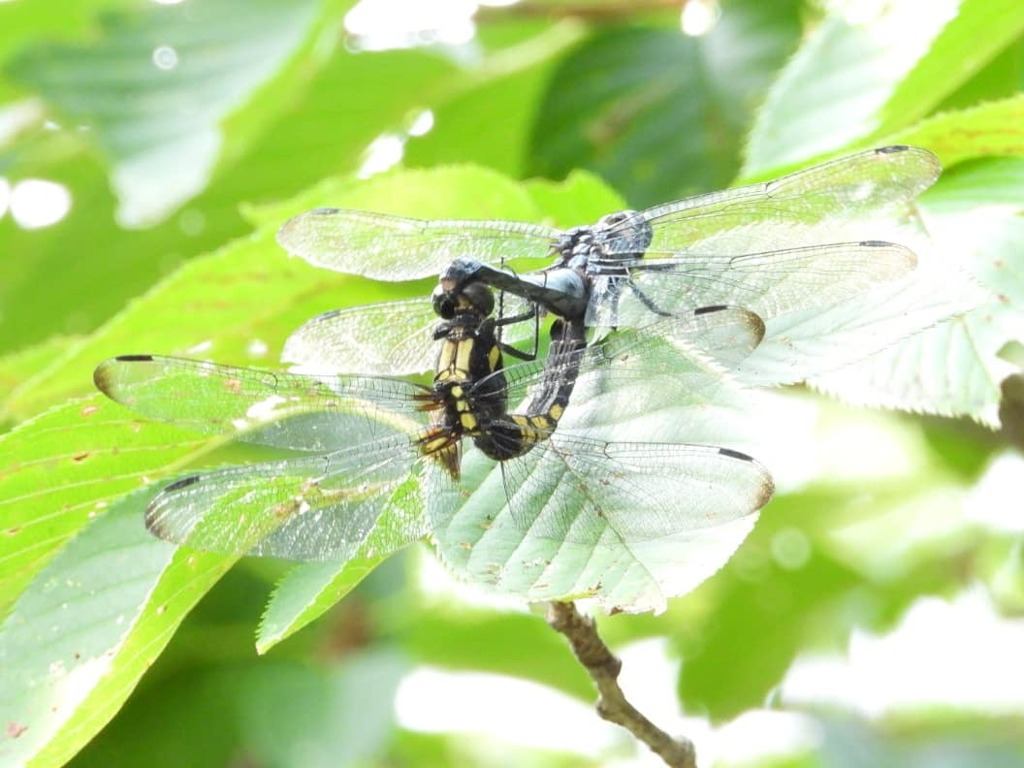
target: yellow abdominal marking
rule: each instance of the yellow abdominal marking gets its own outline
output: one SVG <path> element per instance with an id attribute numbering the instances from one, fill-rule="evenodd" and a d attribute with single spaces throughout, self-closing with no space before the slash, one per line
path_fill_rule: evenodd
<path id="1" fill-rule="evenodd" d="M 473 347 L 473 340 L 465 340 L 458 343 L 455 362 L 455 366 L 456 370 L 467 375 L 470 369 L 470 358 Z"/>
<path id="2" fill-rule="evenodd" d="M 455 345 L 451 341 L 445 340 L 442 344 L 438 359 L 437 370 L 438 378 L 445 378 L 450 374 L 453 362 L 455 351 Z"/>
<path id="3" fill-rule="evenodd" d="M 538 415 L 530 417 L 521 415 L 511 414 L 511 418 L 521 431 L 523 441 L 531 443 L 541 442 L 547 438 L 555 427 L 555 423 L 545 415 Z"/>
<path id="4" fill-rule="evenodd" d="M 429 440 L 423 441 L 422 446 L 423 452 L 427 454 L 436 452 L 448 446 L 450 442 L 450 437 L 446 435 L 441 435 Z"/>
<path id="5" fill-rule="evenodd" d="M 488 355 L 489 370 L 493 372 L 496 370 L 500 362 L 501 356 L 500 348 L 496 345 L 493 345 Z"/>

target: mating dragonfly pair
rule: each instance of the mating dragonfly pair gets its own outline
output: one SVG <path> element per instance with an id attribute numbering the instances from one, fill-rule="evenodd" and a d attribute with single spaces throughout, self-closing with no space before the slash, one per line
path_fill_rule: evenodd
<path id="1" fill-rule="evenodd" d="M 280 373 L 146 355 L 114 357 L 97 368 L 94 381 L 105 394 L 147 416 L 297 453 L 286 459 L 192 474 L 163 487 L 150 504 L 145 522 L 162 538 L 207 550 L 307 560 L 345 559 L 360 551 L 388 552 L 447 525 L 459 508 L 473 505 L 478 488 L 499 483 L 498 499 L 473 520 L 483 527 L 503 517 L 525 536 L 595 545 L 608 540 L 630 544 L 721 524 L 755 512 L 772 496 L 771 476 L 754 459 L 730 448 L 670 442 L 616 440 L 616 421 L 652 407 L 654 398 L 684 407 L 713 405 L 725 374 L 761 343 L 765 318 L 832 304 L 910 272 L 916 257 L 903 246 L 875 240 L 827 243 L 827 233 L 843 220 L 906 204 L 938 178 L 939 166 L 932 154 L 911 147 L 888 147 L 856 154 L 769 182 L 604 217 L 595 225 L 565 230 L 508 221 L 421 221 L 365 212 L 320 208 L 286 222 L 277 237 L 287 250 L 317 266 L 388 281 L 442 274 L 432 302 L 397 302 L 324 314 L 298 329 L 286 343 L 283 359 L 321 373 Z M 504 365 L 504 355 L 525 356 L 513 343 L 542 311 L 557 315 L 546 359 Z M 521 297 L 525 310 L 493 318 L 494 290 Z M 545 268 L 521 277 L 498 267 L 508 260 L 545 259 Z M 490 475 L 462 472 L 470 449 L 489 458 Z M 433 386 L 420 385 L 397 376 L 434 367 Z M 615 329 L 599 343 L 587 345 L 586 328 Z"/>

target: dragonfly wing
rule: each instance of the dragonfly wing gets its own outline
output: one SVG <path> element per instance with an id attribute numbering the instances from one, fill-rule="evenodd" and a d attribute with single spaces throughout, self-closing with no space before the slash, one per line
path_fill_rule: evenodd
<path id="1" fill-rule="evenodd" d="M 315 376 L 218 365 L 189 359 L 143 355 L 131 355 L 108 359 L 94 371 L 95 385 L 109 397 L 150 418 L 176 423 L 201 432 L 232 435 L 242 440 L 275 447 L 309 451 L 326 451 L 370 440 L 395 432 L 413 433 L 427 420 L 416 398 L 430 390 L 400 379 L 366 376 Z"/>
<path id="2" fill-rule="evenodd" d="M 873 149 L 843 157 L 770 181 L 698 196 L 653 207 L 641 213 L 653 228 L 652 251 L 679 252 L 707 250 L 701 244 L 720 240 L 725 233 L 735 232 L 737 236 L 724 238 L 735 248 L 742 240 L 751 244 L 750 250 L 770 250 L 784 247 L 786 243 L 809 242 L 801 236 L 797 240 L 794 233 L 821 226 L 827 230 L 831 220 L 857 218 L 904 206 L 935 182 L 942 170 L 937 158 L 930 152 L 916 147 L 894 146 Z M 826 237 L 812 242 L 828 242 Z"/>
<path id="3" fill-rule="evenodd" d="M 345 273 L 383 280 L 398 281 L 434 276 L 456 258 L 469 258 L 492 264 L 526 258 L 550 259 L 552 242 L 561 232 L 546 226 L 498 220 L 422 220 L 354 210 L 323 208 L 303 213 L 287 221 L 278 232 L 277 241 L 291 254 L 302 258 L 313 265 Z"/>
<path id="4" fill-rule="evenodd" d="M 595 324 L 644 325 L 659 315 L 676 313 L 684 309 L 714 305 L 741 305 L 766 319 L 794 311 L 829 306 L 906 275 L 916 267 L 916 255 L 905 246 L 879 241 L 858 242 L 818 245 L 745 255 L 696 254 L 673 259 L 647 259 L 630 266 L 630 277 L 627 284 L 613 287 L 618 292 L 613 303 L 601 299 L 601 293 L 610 289 L 595 286 L 591 317 Z"/>
<path id="5" fill-rule="evenodd" d="M 440 321 L 427 301 L 416 299 L 337 310 L 321 314 L 302 325 L 287 339 L 282 354 L 282 361 L 299 365 L 310 370 L 356 371 L 369 374 L 402 375 L 426 372 L 435 366 L 438 353 L 433 331 Z"/>
<path id="6" fill-rule="evenodd" d="M 768 471 L 752 458 L 739 452 L 711 446 L 664 443 L 605 442 L 555 432 L 549 441 L 520 458 L 505 462 L 503 470 L 507 512 L 516 527 L 531 536 L 558 541 L 591 544 L 608 541 L 609 530 L 616 541 L 628 545 L 724 524 L 758 511 L 772 497 L 773 485 Z"/>
<path id="7" fill-rule="evenodd" d="M 718 362 L 724 372 L 733 369 L 749 356 L 765 337 L 765 325 L 760 316 L 744 308 L 720 305 L 713 305 L 658 319 L 641 328 L 626 328 L 587 348 L 581 372 L 589 376 L 606 376 L 613 380 L 629 377 L 650 377 L 656 374 L 683 375 L 691 368 L 705 374 L 709 367 L 702 362 L 707 359 Z M 699 358 L 700 362 L 694 366 L 688 358 Z"/>
<path id="8" fill-rule="evenodd" d="M 317 561 L 349 558 L 368 543 L 379 553 L 396 550 L 427 533 L 425 520 L 417 506 L 417 486 L 408 472 L 418 453 L 408 438 L 395 437 L 319 457 L 303 457 L 193 474 L 173 482 L 157 494 L 146 511 L 146 526 L 156 535 L 171 542 L 218 553 L 270 556 L 284 559 Z"/>

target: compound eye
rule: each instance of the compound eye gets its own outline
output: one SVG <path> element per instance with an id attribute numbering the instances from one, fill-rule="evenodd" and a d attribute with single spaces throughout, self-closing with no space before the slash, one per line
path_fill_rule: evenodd
<path id="1" fill-rule="evenodd" d="M 435 313 L 443 319 L 448 320 L 452 319 L 455 315 L 456 304 L 454 298 L 439 286 L 436 286 L 432 294 L 432 305 Z"/>
<path id="2" fill-rule="evenodd" d="M 637 212 L 630 210 L 624 210 L 608 214 L 598 221 L 598 227 L 611 228 L 619 226 L 631 221 Z"/>
<path id="3" fill-rule="evenodd" d="M 481 283 L 470 283 L 463 288 L 463 297 L 465 301 L 471 309 L 486 317 L 492 313 L 494 308 L 495 303 L 493 292 L 485 285 Z"/>

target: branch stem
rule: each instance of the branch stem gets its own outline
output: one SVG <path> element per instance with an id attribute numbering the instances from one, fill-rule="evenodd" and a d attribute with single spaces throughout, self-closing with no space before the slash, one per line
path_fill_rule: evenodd
<path id="1" fill-rule="evenodd" d="M 547 614 L 547 621 L 551 627 L 566 637 L 577 659 L 584 667 L 594 682 L 599 694 L 596 709 L 601 717 L 626 729 L 647 746 L 672 768 L 696 768 L 696 756 L 693 744 L 685 737 L 673 738 L 656 726 L 628 701 L 618 683 L 618 677 L 622 665 L 597 633 L 595 622 L 591 617 L 580 614 L 572 602 L 550 602 Z"/>

